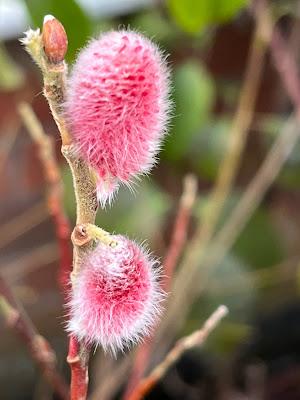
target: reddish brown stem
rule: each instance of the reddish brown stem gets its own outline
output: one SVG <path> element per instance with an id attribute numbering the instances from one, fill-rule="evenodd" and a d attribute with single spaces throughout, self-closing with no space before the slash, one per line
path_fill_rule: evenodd
<path id="1" fill-rule="evenodd" d="M 164 272 L 166 277 L 163 283 L 163 288 L 166 292 L 169 290 L 172 277 L 177 264 L 185 245 L 187 236 L 187 232 L 193 205 L 195 201 L 197 188 L 197 181 L 195 176 L 191 175 L 187 175 L 184 179 L 183 184 L 183 192 L 181 197 L 172 233 L 170 243 L 163 262 Z M 129 398 L 130 394 L 142 377 L 149 363 L 154 343 L 152 338 L 150 338 L 138 348 L 135 357 L 130 378 L 123 398 L 125 400 Z"/>
<path id="2" fill-rule="evenodd" d="M 173 274 L 183 250 L 186 242 L 188 226 L 189 224 L 192 208 L 196 199 L 197 183 L 196 177 L 192 175 L 188 175 L 184 178 L 183 187 L 183 192 L 180 201 L 179 206 L 174 225 L 170 243 L 163 261 L 164 271 L 166 278 L 163 283 L 163 290 L 168 291 L 169 290 L 171 281 Z"/>
<path id="3" fill-rule="evenodd" d="M 67 359 L 71 369 L 71 389 L 70 400 L 85 400 L 87 396 L 88 384 L 89 379 L 88 374 L 88 367 L 89 353 L 86 346 L 82 347 L 78 341 L 75 337 L 71 336 L 69 343 L 69 351 Z"/>
<path id="4" fill-rule="evenodd" d="M 139 385 L 137 386 L 136 390 L 133 391 L 128 398 L 130 400 L 140 400 L 142 399 L 154 388 L 158 381 L 156 377 L 149 376 L 141 381 Z"/>
<path id="5" fill-rule="evenodd" d="M 56 356 L 54 351 L 45 338 L 39 335 L 32 322 L 22 307 L 15 298 L 10 288 L 4 279 L 0 275 L 0 290 L 1 312 L 7 324 L 19 337 L 27 347 L 32 358 L 39 368 L 44 376 L 55 392 L 61 399 L 66 400 L 69 398 L 69 393 L 67 385 L 62 377 L 56 369 Z"/>

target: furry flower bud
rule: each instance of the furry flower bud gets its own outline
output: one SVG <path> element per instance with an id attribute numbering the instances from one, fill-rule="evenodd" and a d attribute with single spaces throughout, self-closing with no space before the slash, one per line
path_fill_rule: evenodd
<path id="1" fill-rule="evenodd" d="M 120 235 L 112 236 L 117 244 L 113 247 L 100 242 L 92 252 L 88 254 L 82 262 L 82 266 L 73 285 L 73 293 L 69 304 L 70 316 L 68 324 L 68 331 L 79 339 L 91 344 L 101 345 L 106 350 L 110 350 L 114 353 L 119 349 L 123 349 L 133 343 L 139 341 L 141 337 L 147 334 L 157 319 L 160 312 L 160 305 L 163 295 L 158 283 L 158 275 L 159 271 L 154 260 L 141 248 L 134 242 Z"/>
<path id="2" fill-rule="evenodd" d="M 140 174 L 149 172 L 155 161 L 155 157 L 160 147 L 161 141 L 165 133 L 170 108 L 169 93 L 169 74 L 164 57 L 155 44 L 138 33 L 129 31 L 114 31 L 102 35 L 99 39 L 91 41 L 86 48 L 82 50 L 75 64 L 69 81 L 66 106 L 66 113 L 74 140 L 81 154 L 97 172 L 98 180 L 98 197 L 103 206 L 108 198 L 110 201 L 120 182 L 129 185 L 133 178 Z"/>

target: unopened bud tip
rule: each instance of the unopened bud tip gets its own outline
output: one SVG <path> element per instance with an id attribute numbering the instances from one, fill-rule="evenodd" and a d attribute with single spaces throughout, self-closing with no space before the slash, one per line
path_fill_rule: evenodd
<path id="1" fill-rule="evenodd" d="M 43 24 L 45 24 L 45 23 L 54 19 L 56 18 L 52 15 L 49 14 L 44 16 Z"/>

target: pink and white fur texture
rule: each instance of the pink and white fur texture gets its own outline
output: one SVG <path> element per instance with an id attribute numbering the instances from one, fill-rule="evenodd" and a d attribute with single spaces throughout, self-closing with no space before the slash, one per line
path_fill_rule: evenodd
<path id="1" fill-rule="evenodd" d="M 164 136 L 166 132 L 170 109 L 169 90 L 169 74 L 165 57 L 155 44 L 141 34 L 127 30 L 110 32 L 103 34 L 96 40 L 92 40 L 80 53 L 69 78 L 65 108 L 66 115 L 75 144 L 81 155 L 96 170 L 98 199 L 102 206 L 111 201 L 121 182 L 129 186 L 141 174 L 148 173 L 154 164 Z"/>
<path id="2" fill-rule="evenodd" d="M 104 350 L 111 350 L 114 354 L 119 350 L 123 350 L 131 344 L 138 342 L 142 337 L 150 333 L 151 329 L 157 320 L 161 310 L 160 305 L 164 297 L 158 281 L 160 270 L 157 262 L 141 247 L 134 242 L 121 235 L 113 236 L 117 244 L 115 248 L 103 243 L 98 243 L 96 247 L 82 262 L 82 266 L 77 276 L 69 306 L 70 318 L 68 324 L 68 331 L 73 335 L 89 344 L 101 345 Z"/>

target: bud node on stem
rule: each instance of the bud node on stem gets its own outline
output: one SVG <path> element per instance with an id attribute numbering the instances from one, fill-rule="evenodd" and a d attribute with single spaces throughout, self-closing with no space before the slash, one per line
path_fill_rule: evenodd
<path id="1" fill-rule="evenodd" d="M 76 225 L 72 233 L 71 239 L 72 239 L 73 244 L 80 247 L 83 246 L 88 243 L 92 240 L 91 236 L 87 233 L 86 225 L 84 224 L 80 224 Z"/>

